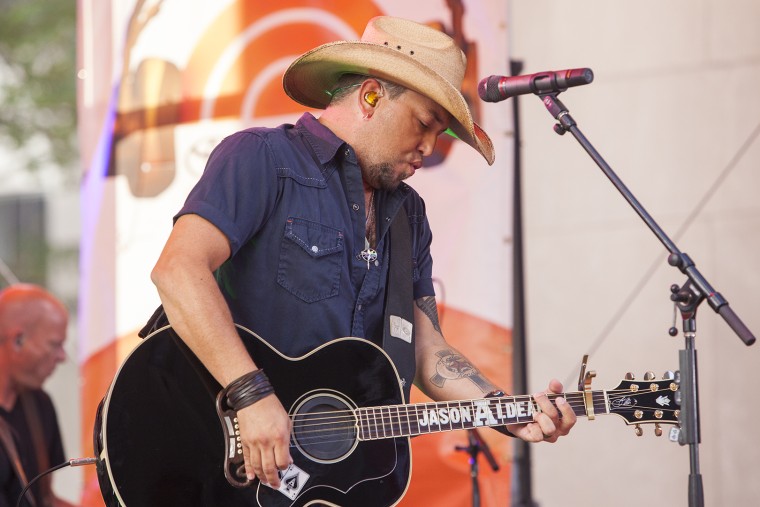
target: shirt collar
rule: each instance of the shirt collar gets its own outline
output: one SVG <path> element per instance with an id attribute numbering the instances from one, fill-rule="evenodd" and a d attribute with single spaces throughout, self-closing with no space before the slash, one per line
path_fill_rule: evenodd
<path id="1" fill-rule="evenodd" d="M 310 113 L 306 112 L 300 118 L 295 126 L 302 134 L 304 138 L 311 147 L 318 161 L 323 165 L 331 161 L 342 147 L 347 145 L 344 141 L 335 135 L 330 129 L 323 125 Z"/>

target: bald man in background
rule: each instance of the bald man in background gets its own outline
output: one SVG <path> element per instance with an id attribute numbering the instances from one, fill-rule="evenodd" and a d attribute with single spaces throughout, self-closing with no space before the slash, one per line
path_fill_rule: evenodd
<path id="1" fill-rule="evenodd" d="M 64 348 L 69 313 L 60 301 L 40 286 L 17 283 L 0 291 L 0 507 L 14 507 L 24 484 L 49 468 L 65 461 L 61 436 L 54 407 L 48 394 L 42 390 L 42 385 L 59 363 L 66 359 Z M 31 487 L 35 507 L 64 507 L 72 505 L 56 497 L 51 490 L 50 476 L 46 476 Z M 33 505 L 26 502 L 21 505 Z"/>

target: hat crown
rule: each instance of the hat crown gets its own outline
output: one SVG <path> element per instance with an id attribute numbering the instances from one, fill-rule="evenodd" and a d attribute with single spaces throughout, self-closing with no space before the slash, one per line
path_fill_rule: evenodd
<path id="1" fill-rule="evenodd" d="M 368 42 L 388 47 L 416 60 L 422 65 L 437 73 L 457 89 L 461 88 L 466 68 L 466 57 L 451 37 L 434 28 L 404 19 L 385 16 L 374 17 L 369 21 L 361 38 L 362 42 Z"/>
<path id="2" fill-rule="evenodd" d="M 494 160 L 493 143 L 485 132 L 474 122 L 465 98 L 460 91 L 467 64 L 466 57 L 453 39 L 444 33 L 434 28 L 405 19 L 383 16 L 370 19 L 360 41 L 337 41 L 324 44 L 301 55 L 290 65 L 283 76 L 283 86 L 287 94 L 297 102 L 307 106 L 323 109 L 329 106 L 336 84 L 342 75 L 353 74 L 372 76 L 390 81 L 414 91 L 434 101 L 449 112 L 452 120 L 450 127 L 457 137 L 477 150 L 491 165 Z"/>

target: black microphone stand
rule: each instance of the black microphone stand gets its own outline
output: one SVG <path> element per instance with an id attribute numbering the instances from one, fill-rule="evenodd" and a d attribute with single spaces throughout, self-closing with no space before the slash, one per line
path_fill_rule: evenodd
<path id="1" fill-rule="evenodd" d="M 695 347 L 697 306 L 704 300 L 719 314 L 746 345 L 752 345 L 757 339 L 735 313 L 721 294 L 714 290 L 698 270 L 690 257 L 680 251 L 623 183 L 581 132 L 565 106 L 557 97 L 559 91 L 548 93 L 536 93 L 546 108 L 557 121 L 553 128 L 559 136 L 569 131 L 581 145 L 670 253 L 667 262 L 688 277 L 683 287 L 671 286 L 671 298 L 681 311 L 686 348 L 678 353 L 681 372 L 681 409 L 679 419 L 681 428 L 678 438 L 679 444 L 690 446 L 690 471 L 688 487 L 689 506 L 701 507 L 705 504 L 699 467 L 698 445 L 700 441 L 698 397 L 697 357 Z"/>
<path id="2" fill-rule="evenodd" d="M 472 485 L 472 507 L 480 507 L 479 469 L 478 460 L 479 452 L 483 453 L 494 472 L 499 470 L 499 466 L 486 442 L 480 436 L 476 429 L 467 429 L 468 441 L 468 446 L 456 446 L 455 449 L 459 451 L 466 451 L 469 455 L 470 473 Z"/>

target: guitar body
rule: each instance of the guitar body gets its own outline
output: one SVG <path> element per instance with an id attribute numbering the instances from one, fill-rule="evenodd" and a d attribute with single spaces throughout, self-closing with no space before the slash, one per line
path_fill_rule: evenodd
<path id="1" fill-rule="evenodd" d="M 95 430 L 95 443 L 101 457 L 97 476 L 106 500 L 128 506 L 250 506 L 273 507 L 321 505 L 356 506 L 387 506 L 397 504 L 407 489 L 411 470 L 410 447 L 408 436 L 359 442 L 354 424 L 329 429 L 340 437 L 317 442 L 309 440 L 309 426 L 298 421 L 312 413 L 334 412 L 343 418 L 355 408 L 402 404 L 404 400 L 396 371 L 386 354 L 378 347 L 366 340 L 349 338 L 335 340 L 299 358 L 284 357 L 251 331 L 237 328 L 249 352 L 266 372 L 279 399 L 294 420 L 294 435 L 290 452 L 299 473 L 284 476 L 282 482 L 290 488 L 287 495 L 254 481 L 247 487 L 233 487 L 225 477 L 226 456 L 224 424 L 216 410 L 216 396 L 221 388 L 169 326 L 149 336 L 131 353 L 118 372 L 102 404 Z"/>

